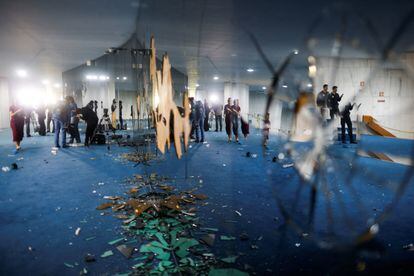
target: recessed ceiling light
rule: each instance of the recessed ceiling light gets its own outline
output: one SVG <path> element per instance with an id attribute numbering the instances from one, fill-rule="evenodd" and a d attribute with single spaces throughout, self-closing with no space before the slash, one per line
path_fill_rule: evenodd
<path id="1" fill-rule="evenodd" d="M 194 86 L 198 87 L 201 85 L 197 84 Z"/>
<path id="2" fill-rule="evenodd" d="M 214 76 L 213 79 L 215 80 L 219 80 L 219 77 L 218 76 Z"/>
<path id="3" fill-rule="evenodd" d="M 294 51 L 293 49 L 293 53 L 296 55 L 300 54 L 299 53 L 299 50 L 295 49 Z"/>
<path id="4" fill-rule="evenodd" d="M 251 73 L 252 72 L 256 71 L 252 68 L 248 68 L 246 71 Z"/>
<path id="5" fill-rule="evenodd" d="M 308 82 L 307 87 L 309 87 L 309 88 L 313 86 L 310 82 L 309 84 Z"/>
<path id="6" fill-rule="evenodd" d="M 289 87 L 285 84 L 286 85 L 282 85 L 283 88 L 287 88 Z"/>
<path id="7" fill-rule="evenodd" d="M 127 77 L 125 76 L 124 75 L 123 80 L 127 80 Z"/>
<path id="8" fill-rule="evenodd" d="M 263 86 L 262 89 L 265 90 L 266 90 L 266 86 Z"/>

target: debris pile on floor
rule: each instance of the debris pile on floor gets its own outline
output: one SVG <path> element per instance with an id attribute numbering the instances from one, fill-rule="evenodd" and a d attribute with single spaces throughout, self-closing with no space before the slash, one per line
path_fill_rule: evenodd
<path id="1" fill-rule="evenodd" d="M 110 242 L 123 256 L 136 262 L 132 267 L 134 275 L 165 275 L 174 274 L 197 275 L 249 275 L 244 272 L 230 267 L 231 264 L 236 262 L 237 256 L 229 256 L 222 258 L 216 257 L 209 248 L 214 245 L 218 229 L 204 227 L 200 227 L 200 221 L 196 214 L 197 210 L 196 205 L 208 198 L 205 194 L 196 194 L 193 190 L 189 191 L 177 192 L 175 188 L 166 184 L 168 180 L 155 174 L 149 176 L 136 175 L 126 181 L 133 185 L 127 193 L 126 198 L 115 196 L 106 196 L 107 202 L 103 203 L 96 208 L 99 210 L 112 209 L 116 218 L 123 220 L 124 236 Z M 108 250 L 101 255 L 102 259 L 113 255 L 113 250 Z M 231 240 L 232 237 L 220 236 L 220 240 Z"/>
<path id="2" fill-rule="evenodd" d="M 150 152 L 141 152 L 135 151 L 137 152 L 128 153 L 124 153 L 121 157 L 131 162 L 134 162 L 139 164 L 141 163 L 146 164 L 150 161 L 156 158 L 156 156 L 154 153 Z"/>

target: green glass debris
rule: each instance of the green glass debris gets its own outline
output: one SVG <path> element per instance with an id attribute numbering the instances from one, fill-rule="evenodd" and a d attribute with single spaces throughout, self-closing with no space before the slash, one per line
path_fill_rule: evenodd
<path id="1" fill-rule="evenodd" d="M 107 243 L 110 245 L 114 245 L 124 240 L 124 238 L 120 238 L 113 240 Z"/>
<path id="2" fill-rule="evenodd" d="M 235 263 L 237 258 L 239 257 L 237 256 L 228 256 L 230 257 L 222 258 L 221 261 L 228 263 Z"/>
<path id="3" fill-rule="evenodd" d="M 236 269 L 230 268 L 228 269 L 211 269 L 208 275 L 209 276 L 248 276 L 249 274 Z"/>
<path id="4" fill-rule="evenodd" d="M 221 240 L 226 241 L 231 241 L 237 239 L 235 237 L 231 236 L 221 235 L 220 238 Z"/>
<path id="5" fill-rule="evenodd" d="M 106 251 L 100 256 L 103 258 L 105 258 L 113 255 L 113 252 L 110 250 Z"/>

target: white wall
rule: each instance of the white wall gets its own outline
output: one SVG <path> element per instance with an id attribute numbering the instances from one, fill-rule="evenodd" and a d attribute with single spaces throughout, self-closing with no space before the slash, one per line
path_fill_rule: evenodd
<path id="1" fill-rule="evenodd" d="M 264 113 L 267 100 L 267 96 L 263 93 L 254 92 L 250 92 L 249 99 L 249 113 L 256 118 L 256 115 L 260 115 L 260 119 L 263 118 Z M 272 133 L 279 133 L 281 128 L 282 112 L 282 104 L 280 100 L 274 99 L 270 108 L 270 112 L 271 130 Z M 258 125 L 257 119 L 253 119 L 252 123 L 254 127 L 263 128 L 262 121 L 264 119 L 261 119 Z"/>
<path id="2" fill-rule="evenodd" d="M 131 105 L 133 105 L 134 115 L 136 118 L 137 114 L 137 93 L 134 91 L 120 91 L 116 94 L 118 94 L 118 98 L 117 99 L 122 101 L 123 109 L 123 118 L 126 119 L 132 119 L 131 114 Z"/>
<path id="3" fill-rule="evenodd" d="M 317 93 L 321 88 L 324 83 L 329 83 L 329 91 L 333 85 L 337 85 L 339 94 L 345 94 L 340 107 L 356 95 L 356 104 L 361 104 L 359 110 L 352 111 L 352 119 L 361 121 L 363 115 L 371 115 L 378 121 L 380 125 L 387 127 L 386 129 L 398 137 L 414 139 L 414 79 L 410 78 L 405 70 L 395 66 L 386 68 L 379 66 L 375 60 L 371 59 L 348 59 L 340 61 L 335 78 L 332 75 L 334 64 L 332 59 L 328 58 L 319 58 L 317 61 L 317 76 L 315 80 Z M 414 67 L 414 54 L 407 54 L 403 60 Z M 383 96 L 379 94 L 383 91 Z"/>
<path id="4" fill-rule="evenodd" d="M 104 111 L 100 108 L 101 104 L 101 101 L 103 101 L 103 107 L 108 108 L 110 113 L 110 108 L 112 101 L 115 97 L 115 87 L 113 81 L 107 82 L 95 82 L 91 81 L 86 84 L 86 91 L 82 93 L 82 103 L 77 105 L 85 106 L 92 100 L 98 100 L 98 117 L 100 118 Z"/>
<path id="5" fill-rule="evenodd" d="M 8 79 L 0 77 L 0 128 L 8 128 L 10 124 L 9 123 L 9 111 L 10 101 L 9 86 Z"/>

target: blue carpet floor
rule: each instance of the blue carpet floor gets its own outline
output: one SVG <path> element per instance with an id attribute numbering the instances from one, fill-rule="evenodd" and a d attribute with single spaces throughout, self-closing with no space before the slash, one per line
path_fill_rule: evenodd
<path id="1" fill-rule="evenodd" d="M 219 234 L 238 236 L 245 231 L 249 236 L 249 241 L 217 241 L 212 250 L 218 256 L 240 255 L 234 267 L 244 270 L 246 264 L 253 268 L 247 270 L 262 275 L 291 274 L 340 274 L 359 269 L 364 273 L 393 272 L 401 274 L 408 274 L 413 271 L 414 251 L 403 250 L 403 246 L 414 242 L 414 216 L 411 208 L 414 197 L 414 183 L 412 179 L 397 206 L 384 222 L 380 224 L 375 248 L 356 251 L 349 243 L 338 249 L 321 248 L 320 240 L 331 223 L 326 212 L 324 198 L 329 197 L 337 204 L 332 207 L 334 214 L 334 231 L 343 235 L 337 239 L 352 241 L 353 237 L 346 227 L 347 216 L 358 225 L 366 223 L 361 211 L 374 218 L 381 213 L 394 194 L 404 174 L 411 167 L 363 157 L 355 157 L 356 147 L 332 145 L 329 150 L 333 163 L 327 167 L 327 178 L 332 186 L 337 185 L 333 195 L 321 193 L 317 195 L 314 220 L 315 238 L 309 238 L 305 228 L 298 231 L 286 224 L 280 206 L 291 212 L 296 224 L 305 226 L 309 208 L 309 186 L 301 185 L 301 180 L 294 168 L 288 165 L 293 161 L 286 158 L 277 162 L 272 162 L 273 157 L 285 151 L 283 140 L 273 136 L 268 150 L 264 154 L 260 146 L 260 135 L 255 132 L 241 144 L 227 143 L 224 133 L 207 132 L 206 137 L 207 143 L 201 144 L 192 143 L 188 154 L 178 161 L 173 150 L 151 162 L 149 166 L 138 165 L 123 160 L 120 155 L 134 149 L 114 145 L 108 150 L 105 146 L 77 147 L 59 150 L 56 155 L 51 152 L 53 136 L 25 138 L 22 144 L 22 151 L 14 155 L 9 130 L 0 130 L 0 167 L 16 163 L 20 169 L 0 173 L 0 275 L 78 275 L 85 266 L 92 275 L 108 275 L 128 271 L 135 263 L 126 259 L 107 242 L 121 236 L 122 231 L 120 221 L 95 209 L 106 195 L 123 195 L 129 186 L 123 181 L 134 174 L 157 173 L 175 179 L 170 183 L 179 189 L 198 186 L 199 191 L 209 196 L 208 205 L 198 208 L 202 226 L 219 228 Z M 369 144 L 371 148 L 376 141 L 383 149 L 387 144 L 393 149 L 400 149 L 396 140 L 389 143 L 375 137 Z M 82 259 L 87 252 L 97 256 L 97 263 L 85 264 Z M 98 256 L 110 248 L 116 255 L 103 259 Z M 341 205 L 342 201 L 349 213 L 341 216 Z M 65 266 L 64 262 L 74 264 L 73 268 Z M 80 235 L 76 236 L 75 229 L 81 228 Z M 351 180 L 355 194 L 348 185 Z M 363 206 L 356 206 L 359 201 L 354 198 L 359 198 Z M 253 153 L 253 157 L 246 157 L 247 152 Z M 354 158 L 350 164 L 347 158 Z"/>

